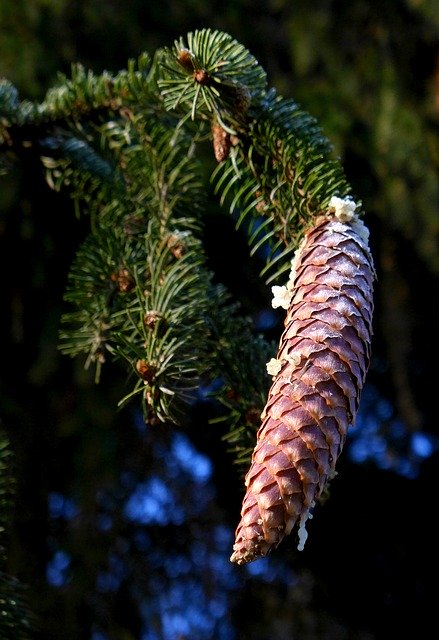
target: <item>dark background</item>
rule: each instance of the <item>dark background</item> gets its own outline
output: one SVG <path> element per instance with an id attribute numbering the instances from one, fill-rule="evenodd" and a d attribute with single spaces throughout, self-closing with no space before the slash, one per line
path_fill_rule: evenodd
<path id="1" fill-rule="evenodd" d="M 80 62 L 97 72 L 125 69 L 128 58 L 168 45 L 191 30 L 207 27 L 225 30 L 247 47 L 268 73 L 269 83 L 315 116 L 340 157 L 355 193 L 363 201 L 377 272 L 372 362 L 357 421 L 341 457 L 328 501 L 316 510 L 304 552 L 297 552 L 292 535 L 268 558 L 240 569 L 229 562 L 243 491 L 242 478 L 222 438 L 222 428 L 208 424 L 208 406 L 201 401 L 187 430 L 145 426 L 134 406 L 118 413 L 115 407 L 125 388 L 124 374 L 109 368 L 98 387 L 80 363 L 58 354 L 58 331 L 68 270 L 88 223 L 75 218 L 69 198 L 48 189 L 41 170 L 32 161 L 17 163 L 7 177 L 0 177 L 0 257 L 2 273 L 0 391 L 0 419 L 14 450 L 17 497 L 7 571 L 24 582 L 30 607 L 38 617 L 38 636 L 45 640 L 264 640 L 269 638 L 311 640 L 368 640 L 430 637 L 436 625 L 438 528 L 435 517 L 438 456 L 437 375 L 439 180 L 439 6 L 436 0 L 333 1 L 241 0 L 204 3 L 199 0 L 124 1 L 0 0 L 0 74 L 15 83 L 22 98 L 41 100 L 60 70 L 68 74 L 71 62 Z M 280 336 L 279 318 L 264 326 L 263 312 L 269 308 L 269 289 L 255 284 L 260 264 L 249 259 L 246 240 L 226 216 L 211 219 L 205 235 L 213 269 L 269 338 Z"/>

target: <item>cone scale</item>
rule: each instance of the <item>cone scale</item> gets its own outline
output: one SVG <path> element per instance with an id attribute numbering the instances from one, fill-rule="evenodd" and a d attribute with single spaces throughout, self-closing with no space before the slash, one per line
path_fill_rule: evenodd
<path id="1" fill-rule="evenodd" d="M 231 562 L 244 564 L 269 554 L 297 525 L 299 541 L 298 548 L 302 549 L 306 539 L 305 523 L 328 482 L 334 475 L 336 462 L 343 448 L 348 427 L 354 423 L 362 389 L 369 364 L 372 327 L 374 267 L 368 244 L 368 230 L 356 215 L 345 217 L 330 214 L 323 217 L 308 231 L 294 258 L 289 282 L 283 293 L 287 295 L 288 310 L 276 360 L 271 361 L 274 367 L 273 381 L 262 416 L 250 467 L 245 478 L 246 492 L 242 504 L 241 519 L 236 530 Z"/>

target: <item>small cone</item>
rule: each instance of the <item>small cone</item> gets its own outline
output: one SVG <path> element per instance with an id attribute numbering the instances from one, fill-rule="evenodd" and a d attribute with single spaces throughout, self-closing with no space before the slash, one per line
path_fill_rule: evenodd
<path id="1" fill-rule="evenodd" d="M 277 358 L 280 370 L 275 377 L 269 393 L 251 462 L 245 481 L 247 487 L 241 510 L 241 520 L 237 528 L 231 561 L 241 565 L 264 556 L 298 525 L 299 549 L 303 548 L 306 537 L 305 522 L 328 481 L 334 474 L 336 461 L 342 450 L 348 427 L 354 423 L 362 389 L 369 364 L 372 327 L 374 267 L 367 240 L 369 231 L 355 215 L 351 221 L 344 223 L 334 217 L 321 219 L 307 234 L 294 260 L 296 268 L 292 283 L 292 295 Z"/>

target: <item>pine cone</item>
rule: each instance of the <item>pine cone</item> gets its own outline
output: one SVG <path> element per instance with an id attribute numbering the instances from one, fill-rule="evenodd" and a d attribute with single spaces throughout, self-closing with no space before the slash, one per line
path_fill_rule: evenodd
<path id="1" fill-rule="evenodd" d="M 245 482 L 247 488 L 241 511 L 241 520 L 237 528 L 231 561 L 242 565 L 266 555 L 298 524 L 299 549 L 303 548 L 306 537 L 305 523 L 328 481 L 335 474 L 335 464 L 344 444 L 348 426 L 354 423 L 361 393 L 369 363 L 372 328 L 374 267 L 368 244 L 368 231 L 356 215 L 347 223 L 340 216 L 322 219 L 308 232 L 293 261 L 293 271 L 288 288 L 282 288 L 291 298 L 275 365 L 279 370 L 270 389 L 250 466 Z"/>

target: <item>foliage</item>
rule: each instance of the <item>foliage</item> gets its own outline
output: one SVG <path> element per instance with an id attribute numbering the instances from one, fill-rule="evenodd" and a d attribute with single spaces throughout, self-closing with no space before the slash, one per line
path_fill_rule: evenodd
<path id="1" fill-rule="evenodd" d="M 65 299 L 75 310 L 64 314 L 61 349 L 72 356 L 84 355 L 86 368 L 93 364 L 99 381 L 101 369 L 108 359 L 124 363 L 134 383 L 119 405 L 140 395 L 145 422 L 181 422 L 200 385 L 215 385 L 213 396 L 228 413 L 220 418 L 230 423 L 229 439 L 240 461 L 248 454 L 265 393 L 264 362 L 268 349 L 259 336 L 252 335 L 248 321 L 239 317 L 239 306 L 232 304 L 223 286 L 213 283 L 200 237 L 203 213 L 209 203 L 197 150 L 211 138 L 218 166 L 212 173 L 215 195 L 238 217 L 237 226 L 246 225 L 253 251 L 269 246 L 264 273 L 270 283 L 285 271 L 300 238 L 316 217 L 326 209 L 332 195 L 346 196 L 350 191 L 339 162 L 332 157 L 332 149 L 314 120 L 291 100 L 284 100 L 266 87 L 266 74 L 251 54 L 228 34 L 207 29 L 188 34 L 187 45 L 181 38 L 172 49 L 159 50 L 152 60 L 145 54 L 116 75 L 96 75 L 75 64 L 69 78 L 61 74 L 42 102 L 19 101 L 18 92 L 8 80 L 0 82 L 1 141 L 5 157 L 29 149 L 41 157 L 48 185 L 56 191 L 67 188 L 79 216 L 89 215 L 90 233 L 81 246 L 71 269 Z M 7 172 L 11 166 L 4 162 L 2 171 Z"/>
<path id="2" fill-rule="evenodd" d="M 103 364 L 109 359 L 125 362 L 134 384 L 122 402 L 139 394 L 146 419 L 178 421 L 200 382 L 224 376 L 212 354 L 218 353 L 214 343 L 220 338 L 230 363 L 239 356 L 243 344 L 248 352 L 260 351 L 260 337 L 252 338 L 244 323 L 237 321 L 232 329 L 218 319 L 233 312 L 223 287 L 212 284 L 200 238 L 203 212 L 208 205 L 207 192 L 196 151 L 209 136 L 217 152 L 218 134 L 227 148 L 212 176 L 216 195 L 249 231 L 253 253 L 263 246 L 270 247 L 264 271 L 268 282 L 277 280 L 286 269 L 302 234 L 335 194 L 343 196 L 350 192 L 339 161 L 332 156 L 332 149 L 314 120 L 291 100 L 284 100 L 266 87 L 266 75 L 249 51 L 227 34 L 206 29 L 189 34 L 187 45 L 181 38 L 172 49 L 159 50 L 151 62 L 146 54 L 113 77 L 105 71 L 100 77 L 78 65 L 73 66 L 70 79 L 60 74 L 57 85 L 48 91 L 43 103 L 18 102 L 16 91 L 7 81 L 0 86 L 5 147 L 18 147 L 24 134 L 41 154 L 49 186 L 57 190 L 67 188 L 79 213 L 90 215 L 91 234 L 79 251 L 71 271 L 66 299 L 76 310 L 63 316 L 62 349 L 72 355 L 85 354 L 85 365 L 95 364 L 97 381 Z M 249 398 L 255 412 L 266 385 L 262 362 L 258 362 L 259 375 L 238 396 Z M 229 387 L 225 385 L 215 395 L 225 407 Z"/>
<path id="3" fill-rule="evenodd" d="M 21 96 L 41 100 L 59 68 L 70 78 L 70 60 L 79 60 L 100 75 L 102 69 L 123 69 L 126 59 L 144 49 L 150 51 L 200 25 L 209 24 L 232 33 L 256 55 L 281 94 L 294 97 L 329 132 L 355 191 L 361 194 L 372 232 L 379 275 L 372 379 L 381 389 L 377 397 L 370 386 L 370 413 L 378 433 L 361 440 L 362 450 L 378 439 L 383 472 L 376 472 L 371 449 L 367 463 L 350 470 L 352 482 L 338 485 L 343 494 L 322 513 L 334 535 L 323 537 L 321 525 L 312 532 L 322 538 L 306 556 L 305 593 L 296 574 L 281 588 L 270 558 L 265 585 L 245 573 L 244 602 L 233 600 L 237 628 L 251 636 L 294 635 L 314 639 L 322 636 L 329 609 L 336 614 L 330 636 L 373 638 L 426 630 L 433 603 L 426 587 L 435 529 L 428 513 L 434 480 L 433 468 L 422 463 L 421 477 L 410 482 L 394 476 L 388 460 L 404 462 L 414 429 L 422 429 L 419 436 L 436 430 L 428 337 L 434 333 L 436 312 L 419 287 L 421 281 L 434 291 L 437 254 L 437 88 L 435 66 L 438 38 L 435 1 L 392 0 L 384 5 L 357 0 L 350 2 L 276 2 L 249 3 L 224 0 L 218 13 L 217 4 L 164 2 L 157 5 L 131 0 L 126 3 L 3 0 L 0 7 L 0 73 L 13 81 Z M 55 349 L 64 280 L 70 258 L 90 220 L 69 221 L 70 206 L 61 193 L 52 195 L 39 185 L 38 153 L 57 162 L 64 153 L 61 143 L 58 151 L 16 149 L 2 155 L 8 174 L 1 182 L 1 232 L 4 281 L 2 413 L 7 414 L 14 449 L 19 452 L 20 507 L 11 542 L 15 550 L 9 564 L 35 586 L 35 599 L 55 637 L 65 637 L 65 620 L 75 640 L 89 623 L 83 615 L 84 607 L 96 621 L 104 609 L 115 633 L 114 619 L 124 602 L 92 583 L 96 565 L 88 562 L 94 529 L 87 528 L 94 516 L 93 497 L 113 476 L 117 495 L 117 472 L 133 455 L 125 411 L 118 416 L 120 429 L 114 430 L 112 408 L 127 390 L 118 388 L 111 368 L 97 390 L 81 367 L 60 358 Z M 47 589 L 45 572 L 46 540 L 64 545 L 75 539 L 73 584 Z M 76 498 L 82 514 L 63 528 L 45 508 L 49 491 L 61 491 Z M 274 349 L 262 341 L 253 352 L 242 348 L 235 361 L 232 351 L 216 353 L 235 364 L 245 354 L 257 378 L 265 380 L 264 364 Z M 240 289 L 247 267 L 241 263 L 227 278 L 242 299 L 265 292 L 254 280 Z M 222 472 L 215 485 L 231 510 L 230 470 L 217 456 L 217 442 L 209 448 Z M 220 394 L 232 422 L 253 437 L 254 427 L 244 424 L 233 393 Z M 129 533 L 114 526 L 99 544 L 99 552 L 128 545 Z M 410 499 L 422 507 L 423 521 L 405 522 L 402 516 Z M 231 250 L 238 232 L 225 244 L 225 269 L 234 267 Z M 150 573 L 151 550 L 138 552 L 144 574 Z M 201 140 L 198 152 L 204 151 L 202 173 L 210 167 L 211 151 Z M 201 222 L 209 224 L 217 206 L 210 197 Z M 197 428 L 191 436 L 215 439 L 216 430 Z M 142 570 L 131 580 L 132 589 L 142 589 Z M 380 524 L 380 537 L 365 513 L 374 513 Z M 335 576 L 328 548 L 336 549 L 338 569 Z M 291 586 L 297 584 L 297 606 L 291 607 Z M 299 616 L 307 616 L 307 631 L 297 628 Z M 87 588 L 75 587 L 83 574 L 88 576 Z M 255 599 L 261 607 L 255 632 Z M 123 439 L 123 460 L 114 456 Z M 231 385 L 238 385 L 240 371 L 236 369 Z M 139 468 L 148 467 L 144 449 Z M 155 538 L 155 558 L 163 537 Z M 346 515 L 341 504 L 349 501 L 351 508 Z M 356 561 L 343 566 L 343 556 Z M 14 162 L 16 151 L 24 165 Z"/>
<path id="4" fill-rule="evenodd" d="M 27 604 L 23 586 L 14 578 L 6 573 L 7 549 L 11 524 L 14 494 L 14 480 L 12 476 L 12 456 L 9 443 L 2 429 L 0 435 L 0 637 L 5 640 L 26 640 L 32 637 L 34 621 Z"/>

